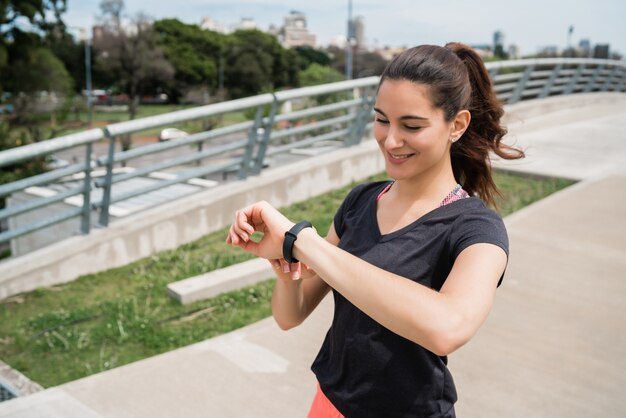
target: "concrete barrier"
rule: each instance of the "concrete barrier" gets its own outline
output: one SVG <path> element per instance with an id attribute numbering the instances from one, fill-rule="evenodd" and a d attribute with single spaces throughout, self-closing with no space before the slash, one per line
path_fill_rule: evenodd
<path id="1" fill-rule="evenodd" d="M 274 276 L 273 270 L 267 260 L 257 258 L 251 260 L 213 271 L 197 276 L 171 283 L 167 285 L 167 291 L 170 296 L 182 304 L 189 304 L 199 300 L 211 298 L 223 293 L 231 291 L 260 282 Z"/>

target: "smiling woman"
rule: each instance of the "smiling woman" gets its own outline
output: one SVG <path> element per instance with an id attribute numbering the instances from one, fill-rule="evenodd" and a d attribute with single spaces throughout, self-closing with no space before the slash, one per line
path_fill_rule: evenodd
<path id="1" fill-rule="evenodd" d="M 402 179 L 406 181 L 418 177 L 424 179 L 424 171 L 435 169 L 440 171 L 439 165 L 448 165 L 450 160 L 442 157 L 449 152 L 449 139 L 459 137 L 469 124 L 470 115 L 466 109 L 458 113 L 453 124 L 447 123 L 443 116 L 443 111 L 432 106 L 426 86 L 405 80 L 388 80 L 379 87 L 375 109 L 376 115 L 374 129 L 374 135 L 386 160 L 386 169 L 389 176 L 397 180 Z"/>
<path id="2" fill-rule="evenodd" d="M 468 341 L 487 318 L 508 260 L 508 238 L 501 216 L 486 207 L 498 192 L 491 174 L 489 152 L 506 159 L 522 158 L 524 153 L 500 143 L 506 130 L 499 125 L 503 110 L 495 96 L 482 60 L 467 46 L 455 43 L 442 47 L 425 45 L 407 50 L 392 61 L 381 76 L 375 107 L 374 134 L 386 163 L 387 174 L 394 180 L 361 184 L 352 190 L 338 209 L 325 240 L 305 221 L 295 224 L 263 201 L 238 211 L 226 241 L 271 261 L 277 278 L 272 301 L 273 316 L 280 327 L 286 330 L 302 323 L 330 290 L 334 294 L 335 310 L 333 322 L 312 368 L 320 385 L 308 417 L 455 417 L 456 390 L 447 365 L 447 356 Z M 264 233 L 260 242 L 250 241 L 250 235 L 257 231 Z"/>

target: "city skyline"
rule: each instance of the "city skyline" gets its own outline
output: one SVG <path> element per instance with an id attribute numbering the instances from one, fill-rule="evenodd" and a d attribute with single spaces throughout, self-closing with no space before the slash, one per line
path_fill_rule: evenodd
<path id="1" fill-rule="evenodd" d="M 353 0 L 353 17 L 364 16 L 367 44 L 378 46 L 410 46 L 424 43 L 443 44 L 449 41 L 459 41 L 471 44 L 491 44 L 493 34 L 497 29 L 504 33 L 505 45 L 516 44 L 522 55 L 535 53 L 542 48 L 552 46 L 562 49 L 567 46 L 568 29 L 571 25 L 575 28 L 571 38 L 572 47 L 578 45 L 580 40 L 589 39 L 592 44 L 610 44 L 611 51 L 626 55 L 626 32 L 622 20 L 626 13 L 626 2 L 616 0 L 569 2 L 558 0 L 548 2 L 535 0 L 508 4 L 494 0 L 484 0 L 472 3 L 453 0 L 420 4 L 410 0 L 364 1 Z M 305 5 L 295 5 L 293 1 L 277 0 L 248 0 L 244 2 L 214 2 L 203 0 L 187 0 L 183 5 L 162 0 L 153 0 L 148 11 L 144 2 L 137 0 L 125 0 L 125 13 L 130 16 L 143 12 L 156 19 L 175 18 L 187 23 L 199 24 L 202 17 L 208 16 L 228 28 L 245 18 L 253 18 L 259 29 L 266 31 L 270 25 L 281 26 L 292 9 L 305 13 L 309 30 L 316 35 L 319 46 L 327 46 L 334 36 L 347 34 L 347 2 L 321 0 Z M 100 0 L 68 0 L 68 11 L 62 16 L 68 25 L 87 27 L 97 23 Z"/>

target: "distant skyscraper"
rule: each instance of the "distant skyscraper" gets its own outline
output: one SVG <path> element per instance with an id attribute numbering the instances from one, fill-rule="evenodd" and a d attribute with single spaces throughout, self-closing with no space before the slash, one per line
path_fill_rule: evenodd
<path id="1" fill-rule="evenodd" d="M 594 48 L 593 58 L 602 59 L 608 59 L 609 57 L 609 51 L 610 49 L 609 44 L 596 44 Z"/>
<path id="2" fill-rule="evenodd" d="M 504 55 L 504 34 L 503 32 L 498 30 L 499 31 L 494 32 L 493 37 L 493 47 L 494 55 L 499 57 L 503 57 Z"/>
<path id="3" fill-rule="evenodd" d="M 584 57 L 590 57 L 591 55 L 591 43 L 589 39 L 581 39 L 579 43 L 580 56 Z"/>
<path id="4" fill-rule="evenodd" d="M 316 36 L 307 30 L 307 24 L 305 15 L 303 13 L 296 11 L 291 11 L 289 15 L 285 17 L 284 25 L 281 31 L 280 38 L 284 46 L 287 47 L 306 46 L 315 47 L 316 43 Z"/>
<path id="5" fill-rule="evenodd" d="M 365 25 L 363 16 L 357 16 L 354 20 L 352 28 L 353 28 L 353 32 L 352 36 L 355 41 L 356 47 L 358 49 L 366 49 L 365 36 Z"/>

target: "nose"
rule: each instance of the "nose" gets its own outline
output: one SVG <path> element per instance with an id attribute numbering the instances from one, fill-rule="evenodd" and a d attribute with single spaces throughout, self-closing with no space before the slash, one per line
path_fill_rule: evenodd
<path id="1" fill-rule="evenodd" d="M 391 150 L 395 149 L 400 148 L 404 145 L 404 140 L 401 131 L 393 126 L 391 124 L 387 130 L 386 135 L 384 139 L 384 145 L 386 149 Z"/>

